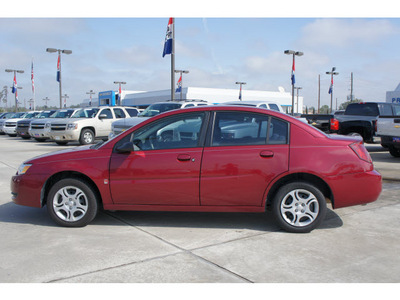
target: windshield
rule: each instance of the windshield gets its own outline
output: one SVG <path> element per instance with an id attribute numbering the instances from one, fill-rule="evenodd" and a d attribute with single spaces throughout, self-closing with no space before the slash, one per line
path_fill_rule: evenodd
<path id="1" fill-rule="evenodd" d="M 48 118 L 54 115 L 56 113 L 53 111 L 44 111 L 42 112 L 38 115 L 34 117 L 37 118 L 41 118 L 39 119 Z"/>
<path id="2" fill-rule="evenodd" d="M 157 115 L 163 112 L 169 111 L 170 110 L 179 109 L 181 106 L 181 104 L 177 103 L 160 103 L 158 104 L 153 104 L 146 108 L 143 112 L 138 115 L 140 117 L 149 117 Z"/>
<path id="3" fill-rule="evenodd" d="M 73 110 L 61 110 L 57 111 L 53 117 L 56 118 L 69 118 L 72 114 L 75 111 Z"/>
<path id="4" fill-rule="evenodd" d="M 94 118 L 99 110 L 98 108 L 92 108 L 90 109 L 82 109 L 76 112 L 71 118 Z"/>
<path id="5" fill-rule="evenodd" d="M 16 113 L 11 117 L 12 119 L 17 118 L 21 118 L 27 113 Z"/>
<path id="6" fill-rule="evenodd" d="M 24 117 L 24 118 L 29 119 L 34 117 L 40 113 L 37 112 L 33 112 L 31 113 L 27 113 Z"/>

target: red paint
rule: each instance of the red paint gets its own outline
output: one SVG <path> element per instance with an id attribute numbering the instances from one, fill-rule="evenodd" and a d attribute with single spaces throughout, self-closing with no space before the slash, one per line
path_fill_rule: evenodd
<path id="1" fill-rule="evenodd" d="M 85 146 L 45 155 L 26 162 L 33 164 L 26 174 L 12 177 L 11 191 L 18 196 L 12 200 L 17 204 L 40 207 L 42 190 L 50 177 L 66 172 L 73 172 L 89 178 L 97 188 L 105 209 L 114 210 L 138 210 L 260 212 L 264 211 L 265 200 L 273 184 L 286 176 L 299 173 L 314 175 L 327 184 L 332 192 L 335 208 L 372 202 L 377 199 L 381 191 L 381 175 L 375 171 L 372 163 L 368 161 L 365 148 L 359 139 L 339 136 L 331 138 L 295 118 L 269 110 L 252 108 L 215 106 L 190 109 L 184 109 L 185 113 L 200 111 L 245 111 L 268 115 L 290 122 L 289 144 L 279 145 L 213 146 L 207 145 L 193 148 L 139 151 L 121 154 L 112 151 L 118 141 L 141 127 L 161 118 L 182 113 L 182 111 L 171 111 L 152 118 L 132 128 L 98 149 L 91 149 Z"/>

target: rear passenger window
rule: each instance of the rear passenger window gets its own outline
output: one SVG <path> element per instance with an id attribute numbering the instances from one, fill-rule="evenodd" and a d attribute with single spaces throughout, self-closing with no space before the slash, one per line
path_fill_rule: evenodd
<path id="1" fill-rule="evenodd" d="M 240 112 L 217 112 L 215 118 L 212 140 L 212 146 L 227 146 L 254 145 L 277 144 L 288 144 L 288 123 L 282 120 L 270 117 L 270 116 L 261 114 Z"/>
<path id="2" fill-rule="evenodd" d="M 269 104 L 269 108 L 272 110 L 279 111 L 279 109 L 278 105 L 274 104 Z"/>
<path id="3" fill-rule="evenodd" d="M 119 108 L 114 108 L 114 112 L 117 119 L 120 118 L 125 118 L 125 114 L 123 110 Z"/>

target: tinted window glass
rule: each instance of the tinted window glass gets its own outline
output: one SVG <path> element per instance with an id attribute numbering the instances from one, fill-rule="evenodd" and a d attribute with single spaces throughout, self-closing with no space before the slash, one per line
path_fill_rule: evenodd
<path id="1" fill-rule="evenodd" d="M 380 115 L 385 116 L 391 116 L 393 115 L 392 106 L 391 104 L 378 104 L 379 109 L 380 113 Z"/>
<path id="2" fill-rule="evenodd" d="M 400 116 L 400 106 L 398 105 L 393 105 L 393 112 L 395 116 Z"/>
<path id="3" fill-rule="evenodd" d="M 215 119 L 213 132 L 212 145 L 216 146 L 251 145 L 258 145 L 265 144 L 266 142 L 269 117 L 265 115 L 243 112 L 217 112 Z"/>
<path id="4" fill-rule="evenodd" d="M 354 115 L 373 116 L 378 116 L 379 112 L 378 107 L 376 103 L 364 103 L 362 104 L 356 103 L 352 104 L 349 104 L 346 109 L 345 111 L 345 115 Z"/>
<path id="5" fill-rule="evenodd" d="M 119 108 L 114 108 L 114 111 L 116 118 L 125 118 L 125 114 L 123 110 Z"/>
<path id="6" fill-rule="evenodd" d="M 127 108 L 126 110 L 128 113 L 130 117 L 132 117 L 137 116 L 138 112 L 136 109 Z"/>
<path id="7" fill-rule="evenodd" d="M 117 143 L 117 146 L 129 141 L 134 143 L 138 150 L 155 150 L 166 149 L 189 148 L 198 147 L 200 133 L 204 118 L 205 113 L 191 113 L 189 114 L 181 114 L 176 116 L 172 116 L 152 123 L 141 128 L 126 137 Z"/>
<path id="8" fill-rule="evenodd" d="M 272 110 L 279 111 L 279 109 L 278 105 L 274 104 L 269 104 L 269 108 Z"/>
<path id="9" fill-rule="evenodd" d="M 100 114 L 101 115 L 105 115 L 108 116 L 104 119 L 112 119 L 113 117 L 112 113 L 110 109 L 105 109 L 101 111 Z"/>
<path id="10" fill-rule="evenodd" d="M 282 120 L 274 118 L 271 118 L 271 121 L 269 127 L 267 144 L 287 144 L 288 142 L 288 131 L 289 133 L 288 123 Z"/>

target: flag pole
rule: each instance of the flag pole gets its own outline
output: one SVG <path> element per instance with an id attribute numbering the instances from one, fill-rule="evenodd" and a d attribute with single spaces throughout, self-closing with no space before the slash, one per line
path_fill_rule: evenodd
<path id="1" fill-rule="evenodd" d="M 171 60 L 171 100 L 174 101 L 175 99 L 175 57 L 175 18 L 172 18 L 172 41 Z"/>

